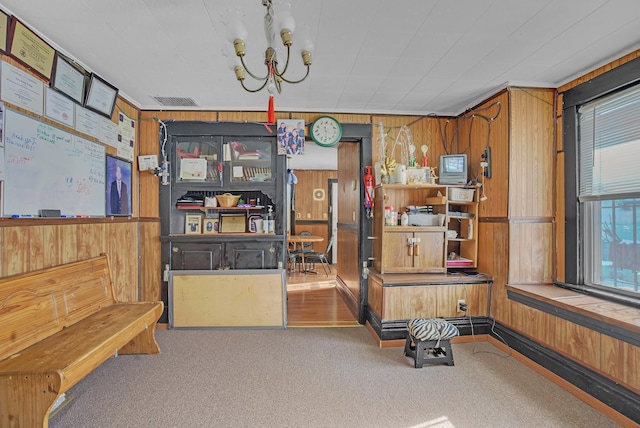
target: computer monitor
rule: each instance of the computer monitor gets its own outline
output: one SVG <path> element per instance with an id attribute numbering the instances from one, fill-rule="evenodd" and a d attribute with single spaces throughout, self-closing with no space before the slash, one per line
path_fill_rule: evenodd
<path id="1" fill-rule="evenodd" d="M 439 161 L 439 184 L 444 184 L 457 185 L 461 184 L 463 185 L 467 183 L 467 173 L 468 169 L 467 156 L 466 154 L 450 154 L 448 155 L 441 155 Z"/>

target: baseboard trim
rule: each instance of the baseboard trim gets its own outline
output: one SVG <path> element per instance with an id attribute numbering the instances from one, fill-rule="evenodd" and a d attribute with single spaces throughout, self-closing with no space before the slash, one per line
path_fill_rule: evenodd
<path id="1" fill-rule="evenodd" d="M 598 373 L 591 370 L 569 358 L 550 349 L 496 322 L 491 332 L 489 342 L 509 353 L 509 348 L 513 351 L 512 355 L 527 365 L 599 411 L 624 426 L 633 426 L 640 422 L 640 396 L 634 392 Z"/>
<path id="2" fill-rule="evenodd" d="M 377 336 L 380 341 L 404 340 L 406 336 L 406 327 L 408 319 L 387 321 L 382 321 L 377 314 L 369 309 L 366 320 Z M 464 317 L 462 318 L 446 318 L 446 320 L 456 326 L 460 332 L 460 336 L 474 336 L 488 334 L 491 329 L 491 320 L 487 317 Z"/>
<path id="3" fill-rule="evenodd" d="M 347 286 L 340 277 L 336 276 L 336 288 L 349 310 L 357 321 L 359 318 L 358 302 L 354 297 L 349 290 Z"/>

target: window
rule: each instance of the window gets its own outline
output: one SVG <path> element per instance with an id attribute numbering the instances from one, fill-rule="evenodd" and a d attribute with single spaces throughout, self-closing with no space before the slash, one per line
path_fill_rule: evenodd
<path id="1" fill-rule="evenodd" d="M 598 99 L 578 107 L 578 140 L 577 144 L 579 164 L 578 171 L 579 189 L 578 200 L 582 204 L 584 214 L 581 235 L 584 245 L 584 281 L 586 285 L 612 287 L 617 289 L 636 292 L 640 291 L 639 277 L 640 263 L 639 223 L 640 219 L 640 169 L 638 163 L 640 157 L 640 86 L 633 87 Z"/>
<path id="2" fill-rule="evenodd" d="M 640 91 L 640 61 L 636 60 L 566 92 L 563 115 L 565 158 L 566 257 L 566 282 L 582 290 L 627 301 L 636 301 L 640 295 Z"/>

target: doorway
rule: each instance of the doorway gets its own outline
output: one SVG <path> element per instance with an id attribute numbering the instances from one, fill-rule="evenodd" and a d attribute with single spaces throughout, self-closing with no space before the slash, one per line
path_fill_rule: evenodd
<path id="1" fill-rule="evenodd" d="M 365 165 L 371 165 L 372 129 L 371 124 L 343 124 L 343 137 L 337 148 L 337 180 L 321 183 L 323 188 L 328 185 L 327 194 L 332 206 L 337 205 L 338 209 L 332 209 L 329 213 L 329 217 L 323 226 L 328 239 L 332 234 L 335 238 L 336 248 L 333 253 L 335 281 L 334 290 L 346 305 L 352 317 L 360 324 L 364 324 L 367 314 L 367 280 L 364 267 L 368 265 L 371 254 L 371 243 L 368 238 L 371 234 L 371 219 L 367 217 L 363 208 L 364 198 L 362 191 L 362 179 Z M 322 278 L 326 278 L 321 271 L 319 275 L 307 275 L 302 281 L 288 280 L 289 300 L 288 305 L 293 310 L 296 297 L 303 298 L 302 293 L 295 293 L 297 288 L 305 287 L 323 289 Z M 313 188 L 303 183 L 298 172 L 298 183 L 295 190 L 296 197 L 295 206 L 301 208 L 301 194 L 313 192 Z M 306 308 L 307 313 L 322 312 L 322 306 Z M 297 210 L 295 214 L 296 219 L 304 219 L 307 215 Z M 295 318 L 289 317 L 289 325 L 294 326 Z M 301 229 L 295 225 L 292 234 L 298 233 Z M 312 227 L 312 222 L 304 221 L 300 223 Z M 304 298 L 309 301 L 313 300 L 308 293 Z M 307 210 L 309 205 L 303 205 Z"/>

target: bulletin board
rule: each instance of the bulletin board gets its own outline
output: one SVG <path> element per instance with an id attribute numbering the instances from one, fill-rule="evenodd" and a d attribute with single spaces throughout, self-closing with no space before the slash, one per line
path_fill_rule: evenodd
<path id="1" fill-rule="evenodd" d="M 7 108 L 4 115 L 4 140 L 5 176 L 3 200 L 3 216 L 38 216 L 41 209 L 59 209 L 62 216 L 78 216 L 105 217 L 105 182 L 106 158 L 104 146 L 85 139 L 21 113 Z"/>

